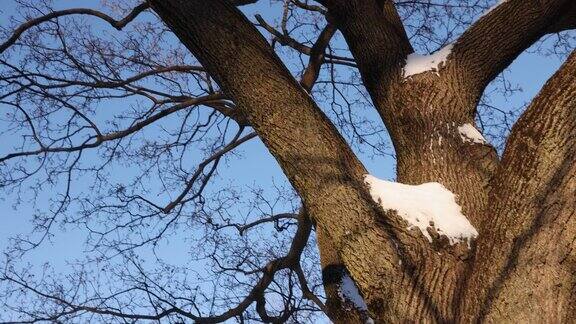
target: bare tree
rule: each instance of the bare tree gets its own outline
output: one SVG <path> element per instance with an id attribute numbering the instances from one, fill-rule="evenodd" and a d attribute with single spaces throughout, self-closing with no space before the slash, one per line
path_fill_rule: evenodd
<path id="1" fill-rule="evenodd" d="M 507 0 L 490 7 L 490 1 L 285 0 L 271 2 L 280 12 L 276 24 L 259 15 L 251 22 L 240 8 L 257 0 L 150 0 L 140 3 L 108 2 L 109 14 L 91 9 L 55 10 L 45 2 L 19 2 L 23 18 L 3 27 L 4 41 L 0 45 L 0 103 L 6 110 L 1 133 L 15 143 L 0 159 L 0 186 L 20 204 L 49 188 L 55 191 L 50 209 L 37 212 L 32 234 L 16 238 L 5 256 L 0 293 L 9 321 L 31 322 L 80 320 L 131 322 L 141 320 L 212 323 L 234 319 L 238 322 L 311 322 L 322 312 L 336 323 L 377 322 L 567 322 L 576 314 L 575 242 L 576 178 L 576 59 L 571 31 L 576 27 L 576 3 L 570 0 Z M 506 142 L 489 144 L 475 127 L 477 121 L 494 117 L 501 125 L 512 126 L 505 113 L 482 98 L 491 81 L 500 80 L 504 92 L 515 91 L 501 74 L 517 56 L 545 37 L 556 37 L 550 50 L 568 58 L 516 121 Z M 89 234 L 86 244 L 95 252 L 64 279 L 46 268 L 40 277 L 16 261 L 51 238 L 56 223 L 84 227 Z M 242 146 L 254 139 L 260 139 L 292 185 L 246 191 L 214 185 L 216 176 Z M 153 250 L 181 232 L 188 233 L 195 265 L 168 265 L 158 258 L 154 267 L 149 267 L 139 252 Z M 366 150 L 379 156 L 393 155 L 396 160 L 397 184 L 371 177 L 353 149 Z M 434 53 L 427 56 L 414 54 L 414 48 Z M 198 265 L 212 270 L 197 274 Z M 363 112 L 373 104 L 376 114 Z M 388 135 L 395 152 L 387 150 Z"/>

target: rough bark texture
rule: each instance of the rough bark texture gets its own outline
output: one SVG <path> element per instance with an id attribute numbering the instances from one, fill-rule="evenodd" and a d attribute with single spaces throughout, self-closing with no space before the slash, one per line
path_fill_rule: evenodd
<path id="1" fill-rule="evenodd" d="M 574 239 L 576 235 L 576 121 L 576 53 L 574 53 L 555 76 L 550 80 L 513 129 L 501 166 L 493 182 L 490 198 L 493 203 L 488 212 L 494 218 L 483 232 L 487 234 L 479 239 L 476 258 L 472 266 L 462 300 L 463 308 L 461 313 L 464 320 L 486 320 L 492 322 L 510 321 L 529 322 L 567 322 L 574 318 L 575 312 L 576 256 Z"/>
<path id="2" fill-rule="evenodd" d="M 400 252 L 406 259 L 404 264 L 409 265 L 415 263 L 412 258 L 420 257 L 428 243 L 420 236 L 412 252 L 398 250 L 397 246 L 406 246 L 399 235 L 403 235 L 414 244 L 414 239 L 397 216 L 384 218 L 382 211 L 372 200 L 363 181 L 365 170 L 339 134 L 306 93 L 291 76 L 262 37 L 236 9 L 223 1 L 151 1 L 153 7 L 221 85 L 244 110 L 250 122 L 281 166 L 289 179 L 301 196 L 306 207 L 317 223 L 318 229 L 329 238 L 329 248 L 338 251 L 344 264 L 365 294 L 367 301 L 387 314 L 399 314 L 402 300 L 408 300 L 410 296 L 398 298 L 393 295 L 403 295 L 407 288 L 401 289 L 398 285 L 412 286 L 413 275 L 403 276 L 398 260 Z"/>
<path id="3" fill-rule="evenodd" d="M 480 231 L 479 248 L 470 250 L 466 243 L 450 246 L 445 238 L 435 236 L 431 245 L 419 231 L 408 231 L 405 222 L 392 211 L 385 212 L 373 202 L 363 181 L 365 169 L 336 129 L 284 66 L 262 36 L 234 6 L 223 0 L 149 0 L 152 7 L 237 104 L 280 165 L 316 223 L 330 318 L 336 322 L 349 323 L 366 321 L 368 315 L 378 322 L 533 321 L 548 319 L 563 321 L 574 315 L 574 285 L 575 255 L 573 251 L 575 198 L 576 111 L 574 107 L 576 64 L 575 54 L 549 83 L 515 128 L 501 163 L 490 144 L 472 143 L 461 138 L 457 127 L 467 123 L 473 124 L 479 98 L 487 83 L 534 41 L 547 32 L 573 26 L 572 20 L 563 17 L 562 12 L 573 12 L 572 1 L 508 1 L 480 20 L 455 43 L 454 50 L 438 73 L 430 72 L 404 78 L 401 71 L 406 55 L 413 51 L 392 1 L 360 0 L 320 0 L 328 8 L 331 21 L 343 34 L 355 58 L 364 82 L 392 138 L 398 158 L 398 181 L 411 184 L 438 181 L 455 193 L 464 213 Z M 369 315 L 340 300 L 338 289 L 342 274 L 347 272 L 354 279 L 369 307 Z M 497 55 L 489 55 L 494 45 L 503 48 Z M 502 32 L 503 26 L 517 25 L 517 30 Z M 315 80 L 318 71 L 314 67 L 307 79 Z M 328 30 L 324 36 L 329 40 L 334 30 Z M 489 46 L 484 45 L 488 38 L 495 42 Z M 327 40 L 317 45 L 325 49 Z"/>
<path id="4" fill-rule="evenodd" d="M 457 128 L 466 123 L 474 124 L 474 115 L 478 96 L 466 91 L 465 77 L 459 71 L 443 69 L 440 73 L 426 73 L 403 79 L 402 68 L 406 55 L 412 51 L 401 24 L 391 2 L 385 2 L 382 10 L 377 11 L 372 7 L 372 16 L 365 15 L 360 19 L 355 16 L 364 14 L 367 1 L 333 1 L 326 3 L 335 18 L 336 24 L 345 37 L 357 62 L 365 84 L 392 138 L 397 156 L 397 169 L 398 181 L 403 183 L 418 184 L 426 182 L 439 182 L 456 194 L 465 214 L 476 226 L 480 224 L 487 201 L 488 183 L 498 163 L 496 153 L 491 146 L 463 141 Z M 457 280 L 464 269 L 465 263 L 461 260 L 469 257 L 465 250 L 452 257 L 436 258 L 432 256 L 416 266 L 415 270 L 419 274 L 419 280 L 427 293 L 419 298 L 411 298 L 407 304 L 415 305 L 413 309 L 407 308 L 401 319 L 434 319 L 438 321 L 452 321 L 454 314 L 453 305 L 454 291 Z M 384 39 L 380 35 L 395 35 L 394 40 Z M 376 67 L 374 62 L 385 64 L 386 68 Z M 363 41 L 363 37 L 369 37 L 372 41 Z"/>
<path id="5" fill-rule="evenodd" d="M 496 155 L 491 147 L 482 145 L 472 145 L 461 140 L 457 127 L 465 123 L 473 123 L 475 109 L 479 96 L 465 91 L 464 75 L 453 70 L 444 70 L 438 75 L 434 73 L 426 73 L 406 79 L 402 78 L 402 68 L 406 57 L 412 50 L 392 2 L 384 1 L 383 8 L 365 8 L 367 3 L 377 3 L 373 1 L 352 1 L 328 1 L 327 4 L 336 21 L 337 26 L 343 33 L 357 62 L 365 84 L 392 138 L 398 159 L 397 170 L 399 182 L 415 184 L 433 181 L 441 182 L 460 197 L 466 215 L 470 217 L 474 223 L 478 223 L 476 210 L 481 210 L 486 200 L 485 187 L 496 162 Z M 462 179 L 461 174 L 467 174 L 467 179 Z M 364 14 L 370 9 L 371 15 Z M 388 39 L 381 35 L 389 35 Z"/>
<path id="6" fill-rule="evenodd" d="M 472 93 L 481 94 L 488 83 L 492 80 L 520 54 L 540 38 L 554 29 L 559 31 L 570 27 L 568 22 L 573 22 L 574 4 L 572 0 L 509 0 L 499 5 L 487 15 L 483 17 L 463 34 L 454 45 L 453 52 L 454 60 L 447 64 L 449 69 L 460 69 L 465 76 L 468 86 L 467 90 Z"/>

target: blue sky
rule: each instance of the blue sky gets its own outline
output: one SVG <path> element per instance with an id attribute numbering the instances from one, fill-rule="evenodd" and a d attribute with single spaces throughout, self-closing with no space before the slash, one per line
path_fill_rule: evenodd
<path id="1" fill-rule="evenodd" d="M 219 186 L 225 186 L 231 184 L 240 187 L 251 187 L 260 186 L 265 188 L 270 186 L 273 182 L 277 184 L 286 184 L 286 180 L 276 162 L 259 140 L 255 139 L 244 145 L 239 152 L 244 157 L 240 160 L 231 162 L 225 167 L 220 169 Z M 31 228 L 30 223 L 31 217 L 35 212 L 48 210 L 50 205 L 50 198 L 54 198 L 54 193 L 59 192 L 63 189 L 61 185 L 57 185 L 48 192 L 42 192 L 34 203 L 26 202 L 20 204 L 14 209 L 15 196 L 10 195 L 0 198 L 0 220 L 5 226 L 0 226 L 0 247 L 8 246 L 8 239 L 14 235 L 29 232 Z M 86 234 L 82 229 L 65 228 L 55 232 L 59 233 L 35 251 L 28 254 L 26 259 L 35 264 L 39 264 L 50 261 L 57 269 L 65 269 L 67 260 L 74 256 L 82 257 L 82 241 Z M 383 164 L 382 158 L 374 159 L 366 155 L 364 161 L 372 173 L 382 177 L 393 178 L 393 161 L 389 156 Z M 273 20 L 277 14 L 264 0 L 261 5 L 244 7 L 249 17 L 257 13 L 262 15 L 266 19 Z M 166 249 L 165 257 L 169 259 L 180 259 L 182 251 L 173 248 L 175 239 L 171 239 L 172 248 Z M 74 7 L 99 8 L 99 1 L 95 0 L 74 1 Z M 14 2 L 7 0 L 8 5 L 2 8 L 0 21 L 9 16 L 14 14 Z M 56 9 L 70 8 L 70 1 L 54 1 Z M 0 154 L 5 154 L 10 151 L 10 141 L 4 141 L 5 145 L 0 146 Z M 115 103 L 110 103 L 108 108 L 105 104 L 100 109 L 107 110 L 112 109 Z M 76 190 L 82 190 L 82 183 L 75 185 Z M 149 136 L 154 136 L 154 130 L 147 130 Z M 12 109 L 6 106 L 0 106 L 3 109 Z M 129 168 L 119 173 L 130 172 Z M 372 115 L 376 116 L 375 111 L 369 111 Z M 98 25 L 98 20 L 92 19 Z M 151 183 L 152 186 L 160 184 Z M 108 28 L 105 24 L 102 28 Z M 15 142 L 18 138 L 12 138 Z"/>
<path id="2" fill-rule="evenodd" d="M 269 190 L 273 182 L 278 184 L 287 183 L 284 176 L 274 160 L 259 140 L 253 140 L 241 148 L 243 158 L 230 163 L 220 170 L 220 175 L 216 186 L 210 189 L 216 191 L 221 187 L 233 184 L 238 187 L 259 186 Z M 526 52 L 514 62 L 507 72 L 508 80 L 514 85 L 519 86 L 524 90 L 507 99 L 497 94 L 490 98 L 494 104 L 505 109 L 515 109 L 530 101 L 549 77 L 563 63 L 555 56 L 545 56 Z M 77 228 L 56 229 L 56 235 L 52 240 L 26 256 L 25 260 L 38 267 L 45 262 L 53 263 L 56 271 L 68 271 L 67 260 L 82 257 L 84 248 L 82 243 L 86 233 L 84 229 Z M 25 202 L 14 208 L 15 196 L 9 193 L 0 198 L 0 250 L 4 250 L 8 244 L 8 239 L 13 236 L 31 231 L 30 220 L 35 211 L 46 211 L 49 207 L 49 200 L 60 186 L 56 186 L 53 190 L 41 194 L 35 205 Z M 394 161 L 389 157 L 373 157 L 368 154 L 359 153 L 361 159 L 371 173 L 381 178 L 394 178 Z M 178 263 L 189 253 L 185 239 L 176 235 L 171 237 L 169 244 L 158 248 L 159 253 L 163 259 Z M 69 1 L 65 0 L 54 0 L 56 8 L 81 7 L 98 8 L 98 0 Z M 249 17 L 258 12 L 267 18 L 277 15 L 265 0 L 258 4 L 244 8 Z M 0 6 L 0 25 L 9 17 L 14 14 L 14 1 L 3 0 Z M 0 156 L 9 151 L 12 138 L 3 138 L 0 144 Z M 0 111 L 11 108 L 0 105 Z M 373 111 L 366 111 L 371 116 L 377 116 Z M 154 130 L 150 130 L 147 135 L 154 136 Z M 0 120 L 0 128 L 5 127 Z M 82 182 L 76 188 L 82 188 Z M 152 186 L 161 184 L 150 183 Z"/>

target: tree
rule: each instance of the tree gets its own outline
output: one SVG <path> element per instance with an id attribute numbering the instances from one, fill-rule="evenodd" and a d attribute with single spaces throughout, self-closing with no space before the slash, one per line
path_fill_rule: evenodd
<path id="1" fill-rule="evenodd" d="M 129 250 L 158 240 L 170 225 L 190 213 L 211 229 L 236 228 L 240 234 L 262 223 L 273 222 L 278 231 L 290 227 L 293 234 L 287 253 L 248 270 L 240 257 L 228 256 L 236 266 L 219 265 L 222 272 L 242 272 L 250 288 L 238 304 L 221 313 L 204 316 L 197 301 L 161 286 L 164 279 L 147 274 L 134 258 L 127 257 L 140 274 L 121 274 L 133 278 L 134 287 L 117 292 L 88 292 L 85 278 L 76 290 L 55 285 L 39 286 L 7 265 L 3 276 L 6 304 L 28 293 L 55 306 L 35 305 L 18 309 L 31 321 L 41 318 L 59 320 L 87 313 L 117 320 L 160 319 L 218 322 L 232 318 L 270 322 L 305 321 L 308 307 L 325 311 L 332 321 L 341 323 L 425 321 L 436 322 L 567 322 L 576 311 L 575 292 L 576 182 L 576 55 L 574 51 L 515 123 L 501 157 L 473 126 L 485 88 L 519 55 L 544 36 L 576 28 L 576 4 L 571 0 L 502 1 L 465 29 L 453 42 L 429 57 L 416 56 L 406 30 L 407 10 L 423 13 L 422 27 L 435 23 L 434 10 L 449 10 L 451 1 L 418 5 L 408 1 L 352 0 L 284 1 L 283 31 L 278 31 L 259 16 L 259 25 L 275 36 L 275 40 L 310 57 L 299 83 L 274 50 L 238 7 L 255 1 L 150 0 L 132 8 L 121 21 L 94 10 L 78 9 L 46 12 L 17 26 L 0 47 L 4 69 L 2 103 L 13 107 L 12 120 L 14 127 L 28 131 L 20 150 L 1 157 L 3 187 L 17 187 L 30 178 L 39 177 L 38 187 L 63 174 L 66 180 L 59 205 L 37 223 L 46 235 L 55 217 L 73 201 L 70 184 L 74 174 L 95 174 L 95 188 L 111 187 L 99 200 L 76 199 L 84 212 L 69 221 L 88 225 L 96 214 L 113 215 L 114 224 L 94 231 L 95 246 L 104 246 L 129 256 Z M 309 94 L 325 65 L 352 65 L 356 70 L 393 143 L 397 164 L 397 181 L 407 185 L 406 194 L 415 194 L 417 184 L 434 183 L 433 203 L 453 194 L 462 213 L 452 220 L 471 224 L 473 231 L 454 233 L 439 225 L 448 212 L 419 231 L 402 208 L 386 208 L 387 195 L 401 195 L 397 188 L 376 193 L 377 185 L 340 131 Z M 274 214 L 251 223 L 237 224 L 212 218 L 237 198 L 223 193 L 208 213 L 203 192 L 223 157 L 254 136 L 260 138 L 288 178 L 302 204 L 289 213 Z M 184 181 L 186 185 L 170 202 L 162 206 L 129 187 L 110 184 L 103 168 L 121 154 L 151 166 L 131 185 L 145 187 L 149 173 L 157 168 L 166 190 L 173 190 Z M 85 30 L 70 19 L 66 26 L 60 19 L 69 15 L 93 15 L 120 30 L 142 13 L 153 11 L 167 28 L 150 18 L 122 43 L 124 52 L 116 52 L 113 41 L 107 44 L 80 33 L 70 38 L 70 29 Z M 138 110 L 110 125 L 110 131 L 104 131 L 90 115 L 102 98 L 125 98 L 139 95 L 148 98 L 153 107 Z M 304 10 L 327 24 L 309 47 L 291 38 L 286 22 L 296 10 Z M 203 145 L 208 155 L 192 173 L 181 166 L 187 147 L 198 141 L 196 133 L 209 134 L 205 125 L 225 125 L 235 121 L 237 132 L 231 137 L 226 125 L 217 140 L 206 139 Z M 153 123 L 178 115 L 177 140 L 161 144 L 146 141 L 134 151 L 130 138 Z M 325 299 L 307 281 L 312 271 L 301 266 L 302 255 L 312 230 L 316 233 Z M 337 29 L 343 36 L 353 59 L 338 55 L 328 47 Z M 172 32 L 202 66 L 188 63 L 185 53 L 161 40 Z M 84 166 L 78 162 L 96 148 L 104 159 L 102 166 Z M 192 108 L 200 104 L 212 110 L 206 123 L 193 122 Z M 106 234 L 132 227 L 139 229 L 118 241 L 108 240 Z M 29 53 L 16 64 L 7 60 L 16 47 L 26 48 Z M 22 239 L 15 251 L 34 248 L 40 241 Z M 267 300 L 266 295 L 279 283 L 280 302 Z M 138 228 L 150 218 L 158 222 L 160 230 Z M 48 100 L 53 110 L 29 111 Z M 479 10 L 478 1 L 468 1 L 461 8 Z M 142 313 L 141 294 L 152 312 Z M 468 24 L 464 20 L 446 28 L 456 30 Z M 283 308 L 273 316 L 266 304 Z M 156 83 L 137 83 L 151 76 Z M 217 245 L 215 235 L 204 243 Z M 310 302 L 293 297 L 296 291 Z M 37 71 L 48 66 L 52 74 Z M 53 37 L 43 43 L 40 35 Z"/>

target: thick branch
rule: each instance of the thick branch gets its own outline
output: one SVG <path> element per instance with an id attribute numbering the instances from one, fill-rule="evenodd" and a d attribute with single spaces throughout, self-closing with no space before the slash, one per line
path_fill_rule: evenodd
<path id="1" fill-rule="evenodd" d="M 334 18 L 335 24 L 343 34 L 357 63 L 364 83 L 391 137 L 397 156 L 397 181 L 417 185 L 426 182 L 440 182 L 457 195 L 465 213 L 475 225 L 481 222 L 481 211 L 486 201 L 486 186 L 498 159 L 495 152 L 489 145 L 474 145 L 462 140 L 457 127 L 473 123 L 477 98 L 462 89 L 462 76 L 454 73 L 426 73 L 407 79 L 401 77 L 402 67 L 406 62 L 407 55 L 413 51 L 393 1 L 348 1 L 326 0 L 325 4 Z M 462 179 L 462 173 L 468 174 L 467 179 Z"/>
<path id="2" fill-rule="evenodd" d="M 470 88 L 478 97 L 484 90 L 485 86 L 507 67 L 520 54 L 547 33 L 555 32 L 574 27 L 576 18 L 573 0 L 548 0 L 544 1 L 532 0 L 509 0 L 499 5 L 482 17 L 461 36 L 454 44 L 450 58 L 447 63 L 447 68 L 451 68 L 461 71 L 468 80 Z"/>
<path id="3" fill-rule="evenodd" d="M 572 2 L 570 6 L 567 10 L 563 12 L 562 16 L 547 30 L 547 33 L 556 33 L 572 29 L 576 29 L 576 2 Z"/>
<path id="4" fill-rule="evenodd" d="M 326 210 L 313 214 L 332 219 L 335 214 L 343 218 L 351 211 L 344 211 L 342 202 L 334 198 L 319 199 L 332 196 L 332 186 L 344 186 L 343 191 L 348 192 L 350 197 L 358 196 L 357 190 L 344 182 L 350 179 L 360 182 L 366 171 L 336 129 L 284 66 L 267 42 L 238 10 L 225 1 L 193 1 L 172 0 L 168 1 L 151 1 L 152 6 L 182 41 L 195 55 L 211 75 L 245 112 L 250 123 L 278 161 L 288 177 L 308 206 L 318 210 L 320 204 L 334 205 L 337 209 L 343 209 L 342 214 Z"/>
<path id="5" fill-rule="evenodd" d="M 250 123 L 263 141 L 301 197 L 306 208 L 315 219 L 317 225 L 326 235 L 331 249 L 337 253 L 366 301 L 371 318 L 383 321 L 402 321 L 410 318 L 444 320 L 451 318 L 450 311 L 446 305 L 438 305 L 438 300 L 428 292 L 436 286 L 437 278 L 424 272 L 428 268 L 422 263 L 429 263 L 443 271 L 453 267 L 453 262 L 459 262 L 455 253 L 439 257 L 422 234 L 407 231 L 406 223 L 394 212 L 386 213 L 372 200 L 363 181 L 366 171 L 336 129 L 284 66 L 273 50 L 250 22 L 233 6 L 222 0 L 203 1 L 197 0 L 152 0 L 152 7 L 220 85 L 223 90 L 243 109 Z M 383 7 L 366 8 L 388 13 L 394 7 L 387 1 Z M 391 55 L 399 60 L 404 54 L 395 50 Z M 387 67 L 387 62 L 379 63 L 377 59 L 370 59 L 372 63 Z M 376 14 L 374 18 L 387 19 L 385 14 Z M 417 300 L 407 308 L 406 303 Z M 448 287 L 442 294 L 450 294 Z M 452 251 L 457 247 L 445 247 Z M 373 2 L 365 1 L 361 6 Z M 445 275 L 452 277 L 452 272 Z"/>
<path id="6" fill-rule="evenodd" d="M 473 272 L 465 290 L 466 297 L 462 299 L 464 305 L 462 315 L 466 317 L 465 322 L 478 319 L 493 322 L 519 321 L 524 322 L 564 322 L 570 319 L 575 309 L 573 290 L 576 280 L 573 274 L 576 263 L 576 216 L 576 122 L 576 51 L 549 81 L 512 130 L 504 155 L 501 167 L 494 180 L 490 199 L 493 203 L 488 213 L 493 219 L 483 230 L 484 235 L 478 242 L 478 251 Z"/>
<path id="7" fill-rule="evenodd" d="M 358 65 L 365 85 L 370 91 L 389 83 L 391 79 L 398 75 L 400 64 L 409 53 L 413 52 L 402 23 L 392 1 L 331 0 L 319 1 L 328 8 L 330 17 L 335 25 L 343 34 Z"/>

